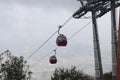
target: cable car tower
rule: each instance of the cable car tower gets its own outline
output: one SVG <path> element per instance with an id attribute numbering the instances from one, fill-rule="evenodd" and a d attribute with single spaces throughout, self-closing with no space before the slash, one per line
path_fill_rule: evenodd
<path id="1" fill-rule="evenodd" d="M 117 49 L 117 75 L 116 80 L 120 80 L 120 10 L 119 12 L 119 25 L 118 36 Z"/>
<path id="2" fill-rule="evenodd" d="M 117 63 L 116 59 L 117 51 L 117 35 L 116 30 L 117 32 L 116 27 L 116 17 L 115 8 L 119 7 L 120 5 L 120 0 L 77 0 L 80 1 L 81 5 L 82 5 L 73 15 L 74 18 L 78 19 L 83 16 L 87 13 L 90 12 L 92 13 L 92 17 L 93 31 L 94 51 L 95 68 L 95 74 L 96 80 L 102 80 L 103 72 L 102 68 L 101 55 L 99 43 L 99 40 L 97 28 L 97 23 L 96 19 L 103 16 L 105 14 L 110 11 L 111 11 L 111 30 L 112 42 L 111 40 L 112 44 L 112 74 L 113 80 L 116 80 L 116 63 L 117 65 L 116 61 Z M 118 80 L 120 80 L 120 79 L 117 79 Z"/>

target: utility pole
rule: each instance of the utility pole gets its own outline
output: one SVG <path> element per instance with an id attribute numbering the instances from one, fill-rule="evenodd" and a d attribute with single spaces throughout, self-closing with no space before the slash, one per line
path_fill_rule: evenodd
<path id="1" fill-rule="evenodd" d="M 117 62 L 116 58 L 117 52 L 117 35 L 116 22 L 116 17 L 115 4 L 115 0 L 111 0 L 111 10 L 112 8 L 111 13 L 111 28 L 112 42 L 112 80 L 116 80 L 116 66 Z"/>
<path id="2" fill-rule="evenodd" d="M 96 12 L 94 11 L 92 11 L 92 17 L 93 31 L 93 37 L 94 49 L 94 53 L 95 67 L 95 74 L 96 80 L 102 80 L 103 74 L 102 66 L 101 57 L 100 47 L 99 42 L 99 37 L 97 27 L 96 17 L 95 19 Z"/>

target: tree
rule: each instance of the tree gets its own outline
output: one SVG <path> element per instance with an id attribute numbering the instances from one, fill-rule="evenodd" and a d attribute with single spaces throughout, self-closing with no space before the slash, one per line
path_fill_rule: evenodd
<path id="1" fill-rule="evenodd" d="M 30 73 L 31 73 L 33 72 L 29 71 L 29 67 L 27 65 L 27 61 L 25 61 L 23 56 L 17 57 L 10 54 L 12 53 L 8 50 L 0 54 L 0 72 L 1 78 L 0 76 L 1 79 L 0 80 L 24 80 L 29 79 L 26 77 L 28 77 Z"/>
<path id="2" fill-rule="evenodd" d="M 104 73 L 103 76 L 103 80 L 112 80 L 112 72 L 107 72 L 109 73 Z"/>
<path id="3" fill-rule="evenodd" d="M 84 74 L 82 70 L 76 70 L 76 67 L 71 67 L 71 69 L 59 68 L 55 69 L 55 70 L 52 76 L 51 75 L 51 80 L 92 80 L 94 79 L 90 76 L 86 74 Z"/>

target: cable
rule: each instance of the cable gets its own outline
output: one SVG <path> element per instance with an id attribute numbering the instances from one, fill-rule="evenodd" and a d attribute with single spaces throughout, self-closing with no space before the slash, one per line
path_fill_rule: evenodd
<path id="1" fill-rule="evenodd" d="M 58 48 L 59 47 L 56 48 L 46 55 L 44 56 L 32 65 L 31 67 L 35 66 L 36 63 L 40 62 L 48 56 L 54 52 L 54 50 L 57 50 Z"/>
<path id="2" fill-rule="evenodd" d="M 62 27 L 66 25 L 73 17 L 74 16 L 70 16 L 64 23 L 62 26 Z"/>
<path id="3" fill-rule="evenodd" d="M 70 37 L 69 37 L 68 41 L 69 40 L 75 36 L 76 35 L 82 30 L 86 27 L 88 26 L 86 25 L 88 25 L 93 21 L 91 21 L 89 22 L 81 28 L 75 33 Z"/>
<path id="4" fill-rule="evenodd" d="M 27 60 L 31 57 L 40 49 L 53 37 L 57 32 L 57 31 L 53 33 L 47 40 L 34 51 L 26 60 Z"/>
<path id="5" fill-rule="evenodd" d="M 30 58 L 40 49 L 53 37 L 58 31 L 58 30 L 54 32 L 45 42 L 41 45 L 32 53 L 31 54 L 31 55 L 26 58 L 26 61 Z M 62 26 L 61 24 L 61 28 L 67 24 L 72 18 L 72 16 L 70 16 L 63 24 Z"/>
<path id="6" fill-rule="evenodd" d="M 93 21 L 91 21 L 89 22 L 81 28 L 75 33 L 70 37 L 69 37 L 68 41 L 69 40 L 71 39 L 81 31 L 91 23 Z M 53 50 L 51 52 L 40 59 L 35 63 L 33 65 L 34 67 L 36 63 L 40 62 L 52 53 L 53 53 L 55 49 L 56 50 L 60 47 L 58 47 Z"/>

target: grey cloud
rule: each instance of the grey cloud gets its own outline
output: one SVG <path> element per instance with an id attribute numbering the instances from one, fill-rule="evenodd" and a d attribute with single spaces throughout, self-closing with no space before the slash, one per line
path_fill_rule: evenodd
<path id="1" fill-rule="evenodd" d="M 81 4 L 76 0 L 6 0 L 8 1 L 2 0 L 4 1 L 0 1 L 0 4 L 14 4 L 15 3 L 28 6 L 39 6 L 50 9 L 55 8 L 65 8 L 71 10 L 72 9 L 73 10 L 79 6 Z"/>

